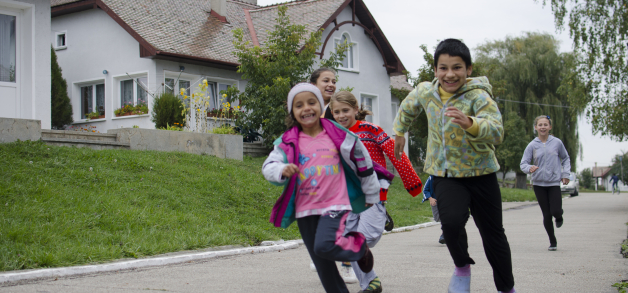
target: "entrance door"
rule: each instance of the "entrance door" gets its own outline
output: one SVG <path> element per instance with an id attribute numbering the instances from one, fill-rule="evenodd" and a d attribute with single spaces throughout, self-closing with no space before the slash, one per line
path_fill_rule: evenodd
<path id="1" fill-rule="evenodd" d="M 20 87 L 19 72 L 20 68 L 19 59 L 19 40 L 19 12 L 1 8 L 0 6 L 0 117 L 15 118 L 20 118 Z"/>

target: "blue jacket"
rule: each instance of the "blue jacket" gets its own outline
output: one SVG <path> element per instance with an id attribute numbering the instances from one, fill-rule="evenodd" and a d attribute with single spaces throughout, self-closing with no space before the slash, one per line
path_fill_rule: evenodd
<path id="1" fill-rule="evenodd" d="M 430 175 L 426 181 L 426 182 L 423 188 L 423 198 L 422 203 L 429 199 L 431 197 L 432 197 L 433 190 L 432 189 L 432 175 Z"/>

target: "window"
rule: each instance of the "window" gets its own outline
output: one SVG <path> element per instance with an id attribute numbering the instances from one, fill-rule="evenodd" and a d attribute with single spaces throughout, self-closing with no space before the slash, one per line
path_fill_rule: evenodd
<path id="1" fill-rule="evenodd" d="M 208 82 L 209 87 L 208 85 L 207 95 L 211 96 L 210 103 L 210 108 L 215 109 L 221 109 L 223 108 L 222 103 L 229 102 L 231 102 L 229 98 L 224 99 L 220 93 L 220 91 L 227 90 L 231 85 L 214 82 Z"/>
<path id="2" fill-rule="evenodd" d="M 94 85 L 82 86 L 80 91 L 81 93 L 81 119 L 88 119 L 87 115 L 94 112 L 98 113 L 99 118 L 104 118 L 105 112 L 105 89 L 104 84 L 96 84 Z"/>
<path id="3" fill-rule="evenodd" d="M 393 102 L 394 103 L 391 103 L 392 116 L 391 116 L 393 120 L 393 122 L 396 116 L 398 111 L 398 107 L 397 103 Z"/>
<path id="4" fill-rule="evenodd" d="M 0 14 L 0 82 L 10 82 L 15 83 L 16 81 L 16 29 L 16 16 Z"/>
<path id="5" fill-rule="evenodd" d="M 67 48 L 66 37 L 66 33 L 64 32 L 59 32 L 61 33 L 56 33 L 55 44 L 55 49 L 60 50 L 58 49 L 63 49 Z"/>
<path id="6" fill-rule="evenodd" d="M 120 106 L 123 107 L 127 105 L 133 106 L 142 104 L 147 105 L 147 93 L 145 90 L 147 87 L 147 77 L 141 77 L 139 78 L 124 80 L 120 81 Z"/>
<path id="7" fill-rule="evenodd" d="M 355 56 L 355 52 L 357 45 L 357 44 L 352 42 L 348 33 L 343 33 L 340 39 L 336 39 L 336 43 L 337 47 L 338 45 L 346 43 L 346 44 L 350 45 L 345 52 L 345 57 L 342 61 L 341 68 L 348 69 L 356 69 L 355 62 L 354 64 Z"/>
<path id="8" fill-rule="evenodd" d="M 361 105 L 363 105 L 365 109 L 370 111 L 373 112 L 373 106 L 372 108 L 373 103 L 373 99 L 374 97 L 366 95 L 361 95 Z M 373 123 L 373 117 L 372 115 L 368 115 L 365 119 L 367 121 Z"/>

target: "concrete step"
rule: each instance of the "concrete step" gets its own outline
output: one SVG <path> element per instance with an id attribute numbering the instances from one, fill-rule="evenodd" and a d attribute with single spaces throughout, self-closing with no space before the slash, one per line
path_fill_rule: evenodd
<path id="1" fill-rule="evenodd" d="M 254 143 L 243 143 L 243 155 L 253 157 L 259 157 L 268 156 L 270 153 L 272 149 L 270 149 L 266 147 L 260 142 L 256 142 Z"/>
<path id="2" fill-rule="evenodd" d="M 102 141 L 86 139 L 77 139 L 57 138 L 53 138 L 43 137 L 40 139 L 46 143 L 46 144 L 56 146 L 66 146 L 71 147 L 73 146 L 79 148 L 85 147 L 90 148 L 95 150 L 112 149 L 130 149 L 130 143 L 125 143 L 114 141 Z"/>
<path id="3" fill-rule="evenodd" d="M 42 130 L 41 137 L 43 138 L 73 139 L 98 141 L 115 142 L 117 141 L 117 134 L 96 133 L 80 131 L 58 130 Z"/>

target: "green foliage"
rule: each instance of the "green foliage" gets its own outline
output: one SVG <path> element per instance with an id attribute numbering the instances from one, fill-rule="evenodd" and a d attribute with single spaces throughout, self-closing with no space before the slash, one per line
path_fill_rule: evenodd
<path id="1" fill-rule="evenodd" d="M 58 63 L 56 54 L 53 48 L 51 46 L 51 125 L 53 129 L 63 129 L 65 126 L 73 123 L 73 117 L 72 119 L 73 112 L 70 99 L 69 99 L 67 91 L 67 83 L 62 74 L 62 70 Z"/>
<path id="2" fill-rule="evenodd" d="M 591 189 L 594 188 L 594 180 L 592 176 L 592 171 L 590 168 L 586 168 L 582 170 L 578 176 L 579 181 L 579 185 L 587 189 Z"/>
<path id="3" fill-rule="evenodd" d="M 157 129 L 166 128 L 170 125 L 183 125 L 184 115 L 182 114 L 184 107 L 182 101 L 176 96 L 174 94 L 165 92 L 155 97 L 153 105 L 153 110 L 152 114 L 151 121 L 155 123 L 155 128 Z"/>
<path id="4" fill-rule="evenodd" d="M 340 88 L 339 91 L 343 91 L 352 92 L 354 89 L 354 87 L 346 86 L 347 87 Z"/>
<path id="5" fill-rule="evenodd" d="M 504 139 L 502 144 L 497 146 L 495 152 L 497 158 L 500 165 L 500 169 L 504 174 L 510 171 L 515 171 L 521 174 L 520 167 L 521 158 L 529 141 L 527 139 L 525 131 L 526 125 L 524 120 L 515 113 L 513 112 L 508 115 L 504 125 Z"/>
<path id="6" fill-rule="evenodd" d="M 628 280 L 624 280 L 626 281 L 619 282 L 612 285 L 612 287 L 618 288 L 617 289 L 618 293 L 626 293 L 628 289 Z"/>
<path id="7" fill-rule="evenodd" d="M 261 129 L 265 143 L 270 144 L 286 130 L 284 122 L 287 115 L 286 99 L 290 88 L 299 82 L 307 80 L 314 68 L 316 53 L 321 44 L 322 31 L 317 31 L 307 36 L 308 32 L 305 26 L 291 24 L 289 18 L 286 14 L 288 7 L 283 5 L 278 7 L 278 16 L 273 30 L 268 32 L 268 37 L 261 46 L 251 46 L 248 41 L 244 41 L 246 35 L 242 29 L 233 30 L 234 38 L 235 54 L 240 64 L 238 71 L 248 81 L 245 91 L 240 94 L 234 86 L 229 95 L 238 99 L 241 106 L 247 110 L 241 123 L 250 125 L 252 129 Z M 336 53 L 332 53 L 328 59 L 319 60 L 320 65 L 334 68 L 338 67 L 348 45 L 344 44 L 339 46 Z"/>
<path id="8" fill-rule="evenodd" d="M 211 129 L 211 133 L 218 134 L 226 134 L 235 135 L 240 133 L 233 127 L 233 126 L 225 124 L 222 125 L 217 127 L 215 127 Z"/>
<path id="9" fill-rule="evenodd" d="M 536 197 L 533 190 L 524 189 L 504 188 L 500 188 L 502 198 L 502 202 L 517 202 L 532 201 L 536 201 Z"/>
<path id="10" fill-rule="evenodd" d="M 577 95 L 569 96 L 570 102 L 580 108 L 586 107 L 586 116 L 592 123 L 594 133 L 599 133 L 618 141 L 624 141 L 628 139 L 628 125 L 624 122 L 628 120 L 628 88 L 624 85 L 628 84 L 628 48 L 625 43 L 628 36 L 628 13 L 626 13 L 626 1 L 614 0 L 601 1 L 597 0 L 543 0 L 543 5 L 550 3 L 555 16 L 556 27 L 561 30 L 565 23 L 565 17 L 569 16 L 568 24 L 570 36 L 574 41 L 574 51 L 585 58 L 578 62 L 578 71 L 585 83 L 584 88 L 589 95 Z"/>
<path id="11" fill-rule="evenodd" d="M 628 152 L 624 152 L 623 154 L 619 154 L 614 157 L 612 161 L 613 162 L 610 173 L 615 173 L 619 177 L 622 182 L 627 183 L 628 181 Z"/>
<path id="12" fill-rule="evenodd" d="M 576 162 L 579 146 L 577 127 L 578 115 L 583 109 L 571 103 L 573 96 L 585 96 L 584 86 L 577 73 L 577 59 L 575 55 L 570 53 L 559 53 L 558 42 L 550 34 L 532 33 L 526 33 L 519 37 L 508 37 L 504 40 L 490 41 L 476 48 L 477 54 L 476 62 L 481 64 L 490 69 L 487 75 L 492 84 L 498 84 L 505 88 L 501 94 L 494 93 L 496 97 L 502 100 L 498 103 L 504 121 L 508 121 L 510 115 L 517 115 L 525 121 L 525 140 L 530 141 L 536 136 L 533 130 L 533 123 L 536 116 L 543 115 L 549 115 L 552 120 L 552 134 L 562 140 L 570 156 L 572 170 L 576 170 Z M 565 107 L 554 107 L 546 105 L 559 105 Z M 515 101 L 509 102 L 503 100 Z"/>

